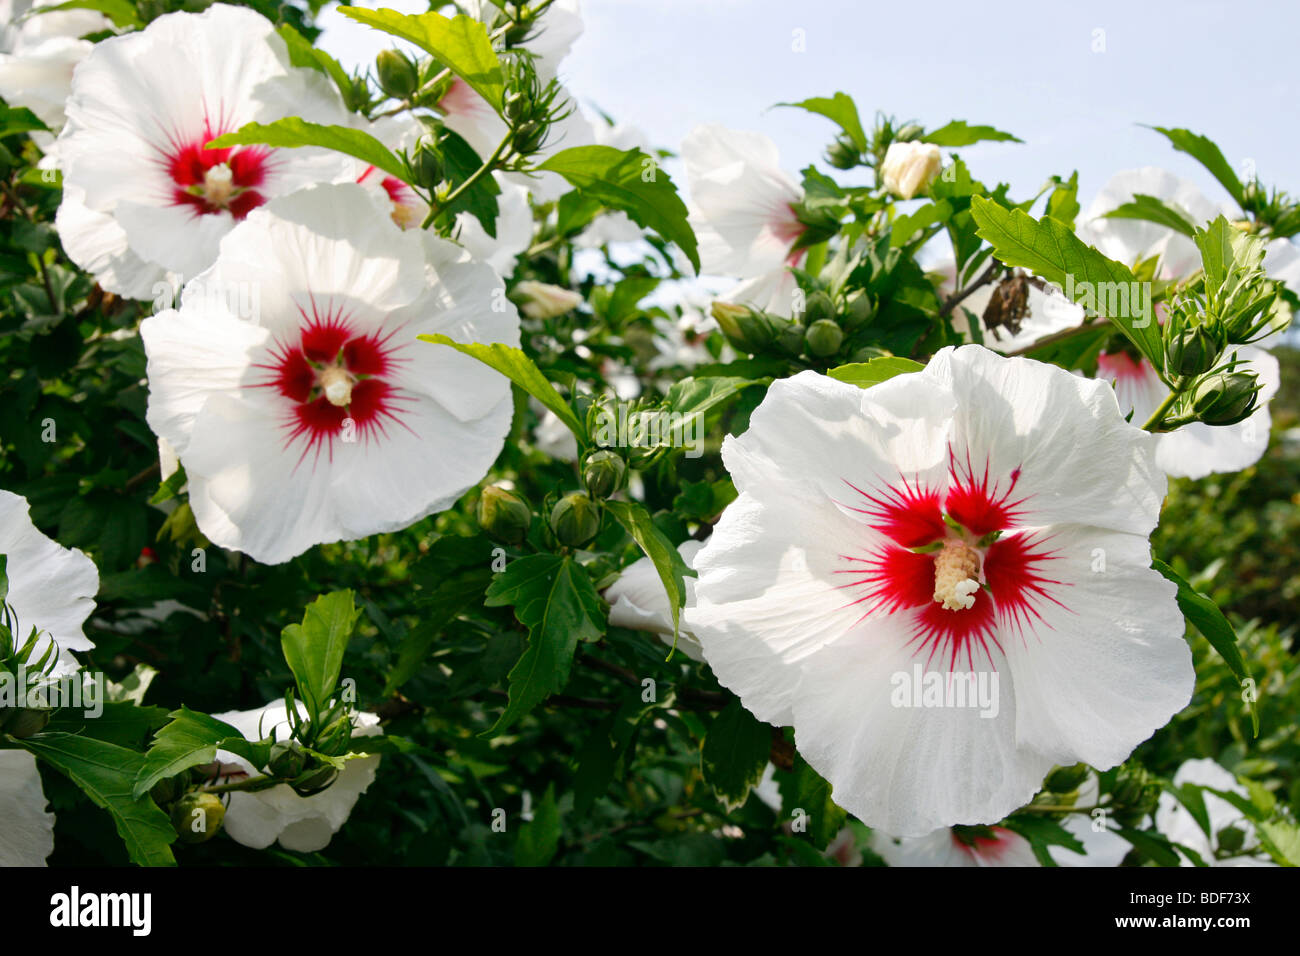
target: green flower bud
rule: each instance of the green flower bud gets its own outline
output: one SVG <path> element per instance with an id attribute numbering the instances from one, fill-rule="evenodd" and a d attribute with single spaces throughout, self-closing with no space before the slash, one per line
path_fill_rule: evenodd
<path id="1" fill-rule="evenodd" d="M 544 122 L 533 120 L 526 120 L 514 130 L 510 148 L 516 153 L 522 156 L 528 156 L 537 152 L 545 143 L 548 132 L 548 125 Z"/>
<path id="2" fill-rule="evenodd" d="M 1192 396 L 1192 408 L 1196 417 L 1207 425 L 1225 426 L 1235 424 L 1250 416 L 1256 408 L 1260 385 L 1254 373 L 1242 371 L 1224 371 L 1207 376 L 1198 383 Z"/>
<path id="3" fill-rule="evenodd" d="M 1045 783 L 1046 789 L 1054 793 L 1065 794 L 1073 792 L 1087 779 L 1090 770 L 1086 764 L 1079 763 L 1072 766 L 1055 768 L 1047 777 Z"/>
<path id="4" fill-rule="evenodd" d="M 395 49 L 389 49 L 380 52 L 375 60 L 380 87 L 389 97 L 405 100 L 418 88 L 419 83 L 417 67 L 407 56 Z"/>
<path id="5" fill-rule="evenodd" d="M 583 473 L 583 483 L 592 498 L 605 498 L 615 493 L 622 488 L 627 472 L 627 465 L 621 456 L 611 450 L 601 450 L 593 453 L 587 458 Z"/>
<path id="6" fill-rule="evenodd" d="M 219 797 L 213 793 L 192 792 L 182 797 L 174 804 L 171 814 L 172 823 L 182 842 L 195 844 L 204 842 L 212 838 L 220 829 L 224 820 L 225 808 Z"/>
<path id="7" fill-rule="evenodd" d="M 864 291 L 860 291 L 848 300 L 844 322 L 845 326 L 848 330 L 853 331 L 865 325 L 875 316 L 876 306 L 870 295 Z"/>
<path id="8" fill-rule="evenodd" d="M 807 296 L 802 318 L 806 324 L 810 325 L 820 319 L 834 318 L 835 308 L 829 295 L 822 291 L 816 291 Z"/>
<path id="9" fill-rule="evenodd" d="M 1228 826 L 1218 831 L 1216 838 L 1218 849 L 1225 852 L 1232 853 L 1238 852 L 1243 848 L 1245 840 L 1245 834 L 1243 830 L 1233 826 Z"/>
<path id="10" fill-rule="evenodd" d="M 777 329 L 767 316 L 746 306 L 716 301 L 711 305 L 711 314 L 729 341 L 739 350 L 752 354 L 759 352 L 772 342 L 776 335 Z"/>
<path id="11" fill-rule="evenodd" d="M 917 139 L 924 134 L 924 130 L 921 125 L 914 123 L 909 123 L 900 128 L 895 135 L 894 140 L 900 142 L 905 142 Z"/>
<path id="12" fill-rule="evenodd" d="M 445 168 L 441 151 L 433 139 L 427 138 L 418 142 L 410 164 L 415 183 L 427 189 L 435 189 L 445 178 Z"/>
<path id="13" fill-rule="evenodd" d="M 504 543 L 517 544 L 523 541 L 531 524 L 532 509 L 522 497 L 501 487 L 493 485 L 483 489 L 477 504 L 476 514 L 479 525 L 490 536 Z"/>
<path id="14" fill-rule="evenodd" d="M 182 780 L 180 776 L 161 779 L 151 790 L 150 795 L 159 806 L 164 806 L 173 802 L 181 795 Z"/>
<path id="15" fill-rule="evenodd" d="M 789 322 L 781 330 L 777 338 L 777 346 L 784 353 L 792 357 L 797 357 L 802 353 L 805 342 L 805 329 L 798 322 Z"/>
<path id="16" fill-rule="evenodd" d="M 274 744 L 271 749 L 268 764 L 268 770 L 275 776 L 288 779 L 297 777 L 303 773 L 307 765 L 307 756 L 296 743 L 289 741 L 282 741 Z"/>
<path id="17" fill-rule="evenodd" d="M 843 341 L 843 333 L 837 324 L 831 319 L 819 319 L 809 326 L 806 335 L 808 349 L 811 354 L 820 357 L 827 357 L 835 354 L 839 349 Z"/>
<path id="18" fill-rule="evenodd" d="M 826 151 L 826 158 L 828 163 L 835 168 L 845 170 L 851 169 L 859 165 L 861 158 L 861 152 L 846 134 L 840 134 Z"/>
<path id="19" fill-rule="evenodd" d="M 1166 368 L 1171 376 L 1197 376 L 1205 373 L 1214 367 L 1222 350 L 1222 344 L 1205 325 L 1198 325 L 1170 334 L 1166 343 Z"/>
<path id="20" fill-rule="evenodd" d="M 8 712 L 8 718 L 4 722 L 3 729 L 5 733 L 19 739 L 24 739 L 32 736 L 43 730 L 50 720 L 52 713 L 49 709 L 19 707 Z"/>
<path id="21" fill-rule="evenodd" d="M 308 772 L 293 781 L 290 785 L 299 796 L 310 796 L 323 791 L 333 784 L 340 772 L 331 766 L 325 765 Z"/>
<path id="22" fill-rule="evenodd" d="M 591 541 L 600 529 L 600 511 L 594 502 L 585 494 L 576 492 L 566 495 L 557 502 L 550 515 L 550 526 L 560 543 L 569 547 L 581 547 Z"/>

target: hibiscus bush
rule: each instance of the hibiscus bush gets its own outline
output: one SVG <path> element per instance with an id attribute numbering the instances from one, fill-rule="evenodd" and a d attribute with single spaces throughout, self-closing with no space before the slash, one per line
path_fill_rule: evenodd
<path id="1" fill-rule="evenodd" d="M 1239 175 L 1212 140 L 1186 128 L 1155 128 L 1151 150 L 1188 153 L 1222 186 L 1212 197 L 1156 167 L 1120 172 L 1092 199 L 1060 170 L 1034 195 L 1014 195 L 960 155 L 971 144 L 1017 138 L 964 120 L 899 121 L 842 92 L 782 105 L 826 119 L 825 159 L 795 174 L 763 133 L 701 125 L 671 151 L 578 102 L 556 77 L 582 22 L 576 0 L 436 2 L 426 14 L 347 6 L 341 12 L 393 41 L 368 70 L 348 71 L 317 40 L 320 3 L 12 0 L 0 40 L 0 284 L 0 600 L 0 863 L 188 865 L 1293 865 L 1300 862 L 1299 672 L 1293 650 L 1297 571 L 1295 353 L 1282 344 L 1300 291 L 1300 206 L 1273 183 Z"/>

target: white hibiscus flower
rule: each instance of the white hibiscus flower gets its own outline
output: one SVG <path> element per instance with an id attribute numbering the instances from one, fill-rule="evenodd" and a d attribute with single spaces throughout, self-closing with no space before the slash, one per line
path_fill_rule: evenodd
<path id="1" fill-rule="evenodd" d="M 217 4 L 200 14 L 178 13 L 161 16 L 142 31 L 100 42 L 77 70 L 67 107 L 68 123 L 56 144 L 66 190 L 56 222 L 66 253 L 110 291 L 132 298 L 150 298 L 153 286 L 171 272 L 189 278 L 210 266 L 222 236 L 263 202 L 310 183 L 346 179 L 352 163 L 341 154 L 314 148 L 278 150 L 254 146 L 207 151 L 206 142 L 247 123 L 296 115 L 318 123 L 347 124 L 347 115 L 331 83 L 317 71 L 290 67 L 284 42 L 269 21 L 250 10 Z"/>
<path id="2" fill-rule="evenodd" d="M 286 783 L 258 792 L 233 791 L 230 796 L 222 827 L 233 840 L 255 849 L 263 849 L 278 841 L 285 849 L 306 853 L 323 850 L 346 821 L 360 797 L 373 782 L 380 762 L 378 755 L 349 759 L 328 789 L 305 797 L 298 794 Z M 278 699 L 261 708 L 212 715 L 238 729 L 248 740 L 261 740 L 273 734 L 279 742 L 290 738 L 290 729 L 284 700 Z M 368 713 L 354 714 L 354 735 L 370 736 L 382 734 L 378 716 Z M 245 776 L 258 770 L 238 755 L 218 750 L 217 760 L 227 766 L 237 765 Z"/>
<path id="3" fill-rule="evenodd" d="M 60 0 L 19 0 L 12 2 L 5 1 L 0 9 L 0 94 L 11 106 L 28 108 L 56 134 L 66 122 L 64 107 L 71 90 L 75 67 L 92 51 L 93 44 L 81 36 L 112 29 L 111 20 L 94 10 L 40 11 L 59 4 Z M 36 132 L 33 137 L 42 150 L 48 150 L 54 138 L 50 133 Z"/>
<path id="4" fill-rule="evenodd" d="M 611 624 L 635 630 L 644 630 L 656 634 L 666 645 L 673 646 L 673 623 L 671 606 L 663 584 L 653 563 L 648 557 L 642 557 L 624 570 L 616 582 L 605 591 L 605 597 L 611 606 L 609 620 Z M 694 661 L 704 661 L 698 640 L 684 627 L 678 631 L 677 648 Z M 694 559 L 705 543 L 694 540 L 688 540 L 678 545 L 677 550 L 688 567 L 693 567 Z M 693 606 L 695 599 L 695 577 L 685 577 L 686 607 Z"/>
<path id="5" fill-rule="evenodd" d="M 1171 793 L 1161 793 L 1155 817 L 1156 829 L 1170 840 L 1194 850 L 1209 866 L 1276 866 L 1268 857 L 1260 855 L 1259 844 L 1254 825 L 1236 806 L 1212 793 L 1202 793 L 1212 836 L 1208 836 L 1190 812 Z M 1179 768 L 1172 779 L 1175 786 L 1196 785 L 1248 797 L 1248 792 L 1234 776 L 1211 758 L 1186 760 Z M 1219 859 L 1216 855 L 1220 849 L 1220 835 L 1229 827 L 1242 832 L 1240 850 L 1233 851 L 1236 855 Z M 1182 856 L 1181 866 L 1194 866 L 1191 861 Z"/>
<path id="6" fill-rule="evenodd" d="M 780 167 L 778 149 L 771 139 L 760 133 L 731 130 L 717 124 L 696 126 L 682 143 L 681 156 L 686 165 L 691 207 L 691 222 L 698 238 L 702 273 L 744 280 L 722 299 L 783 315 L 792 314 L 795 279 L 786 267 L 801 265 L 806 251 L 791 249 L 806 228 L 798 219 L 792 206 L 803 199 L 802 188 Z"/>
<path id="7" fill-rule="evenodd" d="M 407 229 L 420 227 L 429 210 L 428 204 L 409 184 L 375 167 L 358 160 L 353 160 L 354 172 L 352 178 L 369 192 L 376 203 L 400 228 Z M 418 142 L 427 132 L 423 124 L 409 113 L 397 116 L 383 117 L 370 122 L 359 116 L 352 117 L 352 124 L 377 139 L 392 151 L 413 155 Z"/>
<path id="8" fill-rule="evenodd" d="M 1173 585 L 1151 569 L 1148 541 L 1166 489 L 1150 436 L 1122 421 L 1112 388 L 1027 359 L 1006 359 L 976 345 L 940 351 L 925 370 L 863 390 L 809 371 L 773 384 L 743 436 L 725 440 L 722 456 L 739 492 L 697 558 L 696 605 L 684 615 L 716 675 L 760 720 L 793 727 L 801 754 L 832 784 L 836 801 L 868 824 L 901 837 L 922 836 L 941 826 L 994 823 L 1030 799 L 1053 764 L 1115 765 L 1189 701 L 1195 680 Z"/>
<path id="9" fill-rule="evenodd" d="M 26 498 L 0 489 L 0 554 L 5 555 L 8 592 L 5 601 L 12 609 L 17 626 L 13 637 L 21 646 L 35 627 L 43 635 L 32 655 L 39 660 L 52 640 L 62 660 L 60 671 L 70 673 L 79 666 L 66 652 L 91 650 L 95 644 L 83 634 L 84 623 L 94 609 L 94 598 L 99 586 L 98 572 L 93 562 L 81 550 L 65 548 L 41 533 L 31 521 Z"/>
<path id="10" fill-rule="evenodd" d="M 510 277 L 514 272 L 518 257 L 531 246 L 534 228 L 534 221 L 527 188 L 497 172 L 494 176 L 501 190 L 497 198 L 499 212 L 495 223 L 496 237 L 489 236 L 477 217 L 467 212 L 458 214 L 455 238 L 477 259 L 487 262 L 503 277 Z"/>
<path id="11" fill-rule="evenodd" d="M 169 310 L 146 319 L 140 329 L 148 357 L 149 423 L 172 446 L 185 468 L 198 527 L 212 542 L 271 564 L 285 561 L 315 544 L 397 530 L 448 506 L 483 477 L 502 446 L 512 416 L 509 384 L 501 375 L 452 349 L 416 342 L 416 335 L 441 332 L 461 341 L 518 343 L 518 314 L 501 293 L 500 278 L 453 243 L 418 231 L 402 232 L 380 215 L 362 186 L 343 184 L 305 189 L 256 210 L 225 238 L 216 265 L 185 287 L 180 311 Z M 244 319 L 232 312 L 225 291 L 251 288 L 258 292 L 257 315 Z"/>
<path id="12" fill-rule="evenodd" d="M 47 809 L 47 803 L 35 758 L 25 750 L 0 750 L 0 867 L 38 867 L 46 865 L 45 861 L 54 848 L 53 830 L 56 818 Z"/>

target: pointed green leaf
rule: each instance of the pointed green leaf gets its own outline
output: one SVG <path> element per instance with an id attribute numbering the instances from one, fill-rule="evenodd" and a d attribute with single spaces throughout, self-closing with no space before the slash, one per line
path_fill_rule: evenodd
<path id="1" fill-rule="evenodd" d="M 561 174 L 585 198 L 594 198 L 608 207 L 622 211 L 644 228 L 651 229 L 667 240 L 676 243 L 698 272 L 700 267 L 696 237 L 687 220 L 688 211 L 670 177 L 658 167 L 657 160 L 637 149 L 619 150 L 609 146 L 593 145 L 565 149 L 546 159 L 537 168 Z"/>
<path id="2" fill-rule="evenodd" d="M 1241 204 L 1243 200 L 1243 190 L 1241 182 L 1217 145 L 1206 137 L 1183 128 L 1168 128 L 1153 126 L 1151 128 L 1167 137 L 1176 149 L 1190 155 L 1204 166 L 1228 191 L 1234 200 Z"/>
<path id="3" fill-rule="evenodd" d="M 684 577 L 696 575 L 685 563 L 678 551 L 656 526 L 648 511 L 640 503 L 609 500 L 605 502 L 606 507 L 624 527 L 651 560 L 664 586 L 669 602 L 676 634 L 679 627 L 681 609 L 684 604 L 686 591 Z"/>
<path id="4" fill-rule="evenodd" d="M 316 714 L 335 690 L 347 645 L 361 613 L 355 606 L 352 590 L 344 590 L 321 596 L 307 607 L 302 623 L 288 625 L 281 631 L 281 647 L 309 714 Z"/>
<path id="5" fill-rule="evenodd" d="M 744 804 L 751 788 L 759 782 L 768 763 L 771 750 L 772 727 L 754 717 L 737 698 L 733 698 L 711 723 L 701 750 L 701 768 L 705 779 L 728 810 Z"/>
<path id="6" fill-rule="evenodd" d="M 418 336 L 420 340 L 439 345 L 445 345 L 480 361 L 503 374 L 559 417 L 578 439 L 581 446 L 589 443 L 586 428 L 563 398 L 554 388 L 532 361 L 520 349 L 503 344 L 460 343 L 442 334 L 427 334 Z"/>
<path id="7" fill-rule="evenodd" d="M 352 19 L 408 41 L 423 49 L 461 78 L 499 113 L 502 107 L 503 77 L 501 66 L 485 26 L 474 18 L 462 14 L 449 18 L 433 12 L 408 16 L 391 9 L 370 10 L 358 7 L 342 6 L 339 11 Z"/>
<path id="8" fill-rule="evenodd" d="M 825 117 L 836 123 L 848 136 L 859 151 L 865 151 L 868 146 L 868 141 L 863 129 L 858 111 L 852 98 L 842 92 L 837 92 L 831 97 L 816 97 L 797 102 L 786 102 L 775 104 L 778 106 L 800 108 Z"/>
<path id="9" fill-rule="evenodd" d="M 834 379 L 864 388 L 868 388 L 901 374 L 906 374 L 923 370 L 925 366 L 912 360 L 899 357 L 888 356 L 872 359 L 864 363 L 851 363 L 828 370 L 826 374 Z"/>
<path id="10" fill-rule="evenodd" d="M 1006 141 L 1019 143 L 1024 142 L 1013 135 L 986 125 L 971 126 L 962 120 L 954 120 L 942 127 L 923 135 L 922 140 L 937 145 L 947 147 L 959 147 L 973 144 L 982 141 Z"/>
<path id="11" fill-rule="evenodd" d="M 238 145 L 266 145 L 279 148 L 319 147 L 353 156 L 405 182 L 411 178 L 402 161 L 376 138 L 363 131 L 342 126 L 310 123 L 297 117 L 289 117 L 266 124 L 249 123 L 234 131 L 214 139 L 207 145 L 211 148 L 223 148 Z"/>
<path id="12" fill-rule="evenodd" d="M 1143 194 L 1135 194 L 1134 199 L 1104 214 L 1103 218 L 1132 219 L 1152 222 L 1174 230 L 1190 238 L 1194 235 L 1196 228 L 1189 213 L 1182 209 L 1157 197 Z"/>
<path id="13" fill-rule="evenodd" d="M 545 866 L 551 861 L 557 851 L 561 833 L 560 816 L 555 796 L 554 785 L 550 784 L 547 789 L 540 804 L 534 809 L 533 819 L 522 826 L 516 841 L 514 852 L 515 865 L 522 867 Z"/>
<path id="14" fill-rule="evenodd" d="M 148 796 L 136 798 L 133 792 L 134 781 L 145 760 L 144 755 L 110 743 L 86 737 L 59 733 L 45 733 L 19 741 L 20 745 L 69 778 L 98 806 L 108 810 L 133 862 L 145 866 L 170 866 L 176 864 L 169 845 L 176 840 L 176 833 L 168 817 Z"/>
<path id="15" fill-rule="evenodd" d="M 971 211 L 978 226 L 977 233 L 991 244 L 998 259 L 1009 266 L 1026 268 L 1055 285 L 1072 301 L 1082 306 L 1088 314 L 1102 313 L 1117 326 L 1158 369 L 1163 365 L 1161 336 L 1150 307 L 1150 298 L 1128 267 L 1106 257 L 1077 238 L 1067 226 L 1050 217 L 1036 220 L 1020 210 L 1011 210 L 976 195 L 971 201 Z"/>
<path id="16" fill-rule="evenodd" d="M 174 776 L 189 768 L 214 761 L 218 749 L 235 753 L 261 768 L 268 754 L 243 737 L 239 730 L 211 716 L 190 710 L 183 706 L 170 714 L 171 721 L 158 732 L 136 776 L 132 794 L 137 798 L 144 796 L 161 780 Z"/>

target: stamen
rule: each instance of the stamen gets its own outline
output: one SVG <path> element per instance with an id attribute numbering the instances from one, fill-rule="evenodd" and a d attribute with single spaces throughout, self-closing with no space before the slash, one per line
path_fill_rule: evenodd
<path id="1" fill-rule="evenodd" d="M 207 170 L 204 176 L 203 194 L 208 203 L 215 207 L 225 208 L 235 191 L 233 180 L 233 172 L 228 164 L 222 163 Z"/>
<path id="2" fill-rule="evenodd" d="M 979 589 L 980 556 L 976 550 L 962 540 L 947 539 L 935 560 L 935 578 L 933 600 L 948 610 L 970 609 L 975 603 L 975 594 Z"/>
<path id="3" fill-rule="evenodd" d="M 345 407 L 351 403 L 352 394 L 353 378 L 347 370 L 337 366 L 330 366 L 318 373 L 318 383 L 330 404 L 339 407 Z"/>

